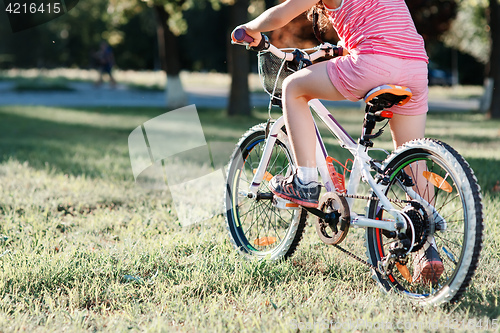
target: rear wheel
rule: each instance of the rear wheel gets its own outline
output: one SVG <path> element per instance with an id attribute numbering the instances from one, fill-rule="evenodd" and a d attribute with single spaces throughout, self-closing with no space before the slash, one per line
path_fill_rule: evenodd
<path id="1" fill-rule="evenodd" d="M 374 277 L 380 284 L 384 290 L 394 289 L 419 302 L 427 304 L 435 304 L 457 301 L 468 286 L 477 267 L 482 243 L 483 220 L 480 190 L 475 177 L 467 162 L 451 147 L 437 140 L 423 139 L 409 142 L 388 157 L 383 166 L 389 182 L 385 191 L 386 196 L 391 199 L 395 208 L 407 213 L 413 223 L 416 237 L 414 245 L 416 251 L 420 247 L 427 248 L 433 241 L 443 265 L 443 271 L 437 281 L 418 279 L 418 274 L 413 273 L 416 265 L 417 251 L 410 254 L 406 267 L 395 267 L 386 280 L 378 272 L 374 272 Z M 368 228 L 366 233 L 368 254 L 371 263 L 377 267 L 379 263 L 389 252 L 389 247 L 397 241 L 393 234 L 385 232 L 380 229 Z M 388 218 L 388 214 L 380 208 L 378 200 L 374 199 L 369 203 L 368 212 L 369 217 L 379 219 Z M 431 204 L 421 205 L 412 198 L 410 188 Z"/>
<path id="2" fill-rule="evenodd" d="M 225 196 L 225 214 L 226 224 L 232 243 L 241 253 L 250 258 L 268 258 L 272 260 L 286 259 L 292 255 L 302 237 L 307 216 L 306 211 L 299 207 L 292 209 L 279 209 L 273 206 L 272 201 L 273 196 L 269 187 L 269 182 L 272 177 L 279 174 L 286 176 L 291 175 L 293 159 L 286 134 L 281 131 L 278 136 L 275 144 L 263 179 L 258 190 L 257 199 L 249 198 L 245 195 L 252 181 L 255 172 L 261 159 L 266 140 L 266 124 L 260 124 L 249 130 L 241 139 L 232 155 L 228 169 Z"/>

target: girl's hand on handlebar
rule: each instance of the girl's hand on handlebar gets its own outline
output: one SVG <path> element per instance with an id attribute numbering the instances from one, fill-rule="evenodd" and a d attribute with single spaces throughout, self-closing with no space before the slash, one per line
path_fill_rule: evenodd
<path id="1" fill-rule="evenodd" d="M 243 43 L 248 43 L 249 48 L 250 47 L 254 47 L 258 46 L 262 38 L 262 36 L 260 32 L 256 32 L 251 30 L 247 28 L 243 25 L 242 25 L 235 28 L 232 33 L 232 37 L 233 41 L 235 41 Z M 242 29 L 244 31 L 246 35 L 244 40 L 240 40 L 240 41 L 236 40 L 235 36 L 235 32 Z"/>
<path id="2" fill-rule="evenodd" d="M 253 43 L 252 41 L 249 45 L 249 47 L 256 47 L 260 44 L 262 37 L 262 36 L 261 32 L 254 32 L 249 30 L 245 28 L 246 34 L 253 38 Z"/>

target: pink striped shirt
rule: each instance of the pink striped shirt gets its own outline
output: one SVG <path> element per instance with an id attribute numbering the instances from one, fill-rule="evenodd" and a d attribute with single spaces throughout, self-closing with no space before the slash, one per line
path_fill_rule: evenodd
<path id="1" fill-rule="evenodd" d="M 413 21 L 404 0 L 343 0 L 341 7 L 334 9 L 327 8 L 329 14 L 329 18 L 344 45 L 351 53 L 362 54 L 379 54 L 408 59 L 416 59 L 428 62 L 428 58 L 424 46 L 423 38 L 417 32 Z"/>

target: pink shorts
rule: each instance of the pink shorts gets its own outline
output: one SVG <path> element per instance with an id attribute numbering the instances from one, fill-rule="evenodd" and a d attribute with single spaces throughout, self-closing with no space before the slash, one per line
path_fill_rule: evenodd
<path id="1" fill-rule="evenodd" d="M 404 59 L 390 56 L 375 54 L 360 54 L 358 55 L 349 55 L 336 58 L 329 61 L 327 67 L 329 76 L 336 89 L 347 99 L 351 101 L 357 101 L 363 98 L 372 89 L 380 85 L 386 84 L 401 85 L 410 88 L 413 95 L 410 101 L 403 106 L 395 106 L 389 109 L 397 114 L 408 115 L 417 115 L 426 113 L 428 110 L 427 97 L 428 99 L 428 86 L 427 65 L 425 61 L 419 60 Z"/>

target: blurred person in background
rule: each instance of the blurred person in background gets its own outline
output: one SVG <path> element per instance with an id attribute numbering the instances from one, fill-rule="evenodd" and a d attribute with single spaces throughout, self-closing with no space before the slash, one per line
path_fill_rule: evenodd
<path id="1" fill-rule="evenodd" d="M 115 63 L 114 58 L 113 51 L 110 45 L 105 41 L 101 41 L 99 49 L 94 55 L 99 71 L 99 78 L 96 83 L 96 87 L 102 85 L 104 73 L 105 74 L 109 75 L 111 87 L 116 87 L 116 82 L 112 75 L 112 69 Z"/>

